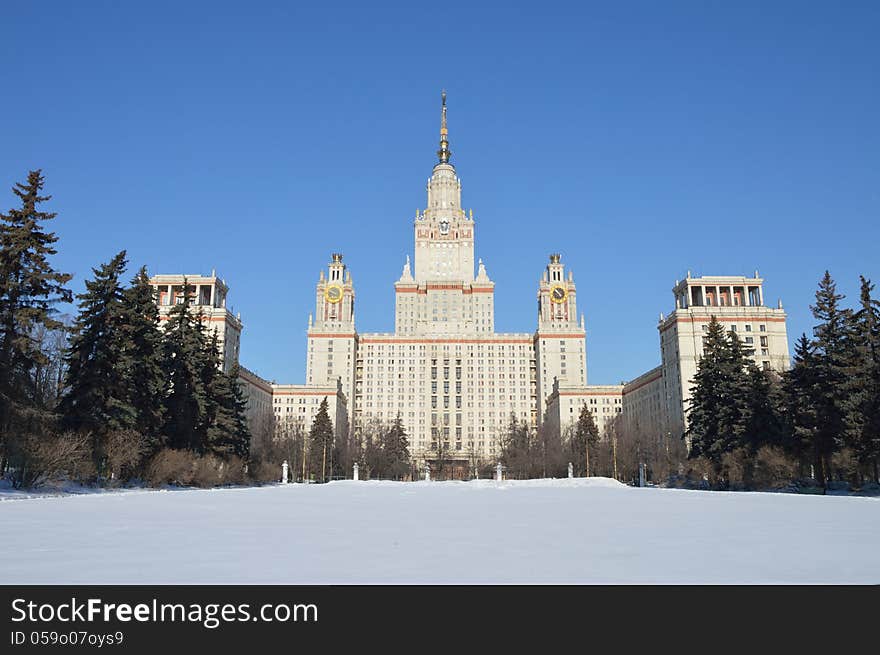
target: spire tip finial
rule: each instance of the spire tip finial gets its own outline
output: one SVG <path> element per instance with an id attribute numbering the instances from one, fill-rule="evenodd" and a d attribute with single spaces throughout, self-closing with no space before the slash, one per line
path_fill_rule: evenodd
<path id="1" fill-rule="evenodd" d="M 446 92 L 444 88 L 441 92 L 441 118 L 440 141 L 440 148 L 437 153 L 438 157 L 440 163 L 448 163 L 451 156 L 451 152 L 448 146 L 447 113 L 446 100 Z"/>

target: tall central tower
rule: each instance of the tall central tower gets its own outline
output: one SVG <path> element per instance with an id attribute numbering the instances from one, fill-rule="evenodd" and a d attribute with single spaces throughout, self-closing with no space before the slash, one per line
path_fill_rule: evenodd
<path id="1" fill-rule="evenodd" d="M 415 221 L 415 280 L 420 282 L 448 280 L 472 282 L 474 271 L 474 224 L 472 218 L 467 216 L 461 205 L 461 182 L 451 161 L 448 138 L 446 96 L 445 91 L 442 96 L 440 139 L 440 147 L 437 152 L 438 160 L 427 183 L 427 206 L 424 211 L 418 214 Z"/>
<path id="2" fill-rule="evenodd" d="M 413 272 L 408 258 L 401 277 L 396 284 L 396 331 L 400 334 L 440 334 L 491 333 L 494 329 L 494 284 L 489 278 L 481 261 L 474 276 L 474 227 L 473 212 L 466 213 L 461 204 L 461 183 L 452 164 L 448 138 L 446 95 L 444 90 L 441 96 L 440 148 L 437 152 L 438 160 L 427 183 L 427 207 L 417 213 L 414 221 L 415 267 Z"/>

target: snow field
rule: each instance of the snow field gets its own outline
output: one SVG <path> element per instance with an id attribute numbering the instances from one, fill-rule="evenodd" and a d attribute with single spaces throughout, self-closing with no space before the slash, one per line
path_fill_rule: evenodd
<path id="1" fill-rule="evenodd" d="M 729 493 L 627 487 L 608 478 L 566 480 L 439 482 L 335 482 L 324 485 L 288 485 L 210 490 L 134 491 L 0 501 L 3 532 L 0 582 L 9 584 L 246 583 L 293 584 L 440 583 L 880 583 L 880 498 L 733 492 Z"/>

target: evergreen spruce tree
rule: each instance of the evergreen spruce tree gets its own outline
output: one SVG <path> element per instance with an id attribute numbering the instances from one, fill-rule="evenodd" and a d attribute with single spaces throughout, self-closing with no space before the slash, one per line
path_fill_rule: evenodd
<path id="1" fill-rule="evenodd" d="M 813 315 L 820 323 L 814 328 L 815 346 L 813 357 L 816 379 L 813 402 L 817 412 L 817 427 L 814 446 L 816 474 L 823 487 L 831 474 L 831 457 L 844 443 L 845 434 L 849 423 L 849 374 L 853 363 L 851 345 L 851 311 L 841 308 L 840 303 L 844 296 L 836 292 L 836 285 L 827 270 L 816 293 L 816 303 L 811 308 Z"/>
<path id="2" fill-rule="evenodd" d="M 123 322 L 123 290 L 119 282 L 126 266 L 126 253 L 122 250 L 108 263 L 94 269 L 94 279 L 86 282 L 86 292 L 78 295 L 80 309 L 66 356 L 67 368 L 66 383 L 67 391 L 59 405 L 63 426 L 67 429 L 92 435 L 95 462 L 99 476 L 103 474 L 104 444 L 109 432 L 133 428 L 136 418 L 136 410 L 128 403 L 127 392 L 129 381 L 119 358 L 125 344 Z"/>
<path id="3" fill-rule="evenodd" d="M 239 368 L 236 364 L 228 374 L 223 374 L 228 388 L 227 396 L 231 401 L 230 409 L 233 415 L 233 441 L 231 449 L 231 453 L 246 460 L 250 457 L 250 448 L 252 436 L 247 418 L 247 402 L 239 378 Z"/>
<path id="4" fill-rule="evenodd" d="M 53 316 L 57 313 L 54 304 L 72 302 L 72 293 L 66 286 L 72 276 L 54 270 L 48 259 L 57 252 L 53 246 L 58 240 L 54 233 L 45 231 L 45 223 L 57 215 L 39 210 L 38 206 L 52 197 L 41 195 L 45 180 L 39 169 L 29 173 L 27 183 L 14 185 L 13 192 L 21 201 L 21 207 L 0 215 L 0 475 L 5 470 L 12 436 L 18 431 L 35 429 L 37 423 L 47 421 L 50 407 L 37 407 L 38 396 L 32 376 L 34 369 L 47 363 L 47 358 L 35 336 L 39 329 L 62 330 L 64 325 Z"/>
<path id="5" fill-rule="evenodd" d="M 871 296 L 874 286 L 866 277 L 860 276 L 860 304 L 852 319 L 852 332 L 855 349 L 855 358 L 850 385 L 851 393 L 850 400 L 852 409 L 848 428 L 849 440 L 861 464 L 870 466 L 871 476 L 875 482 L 880 482 L 878 460 L 880 460 L 880 303 Z"/>
<path id="6" fill-rule="evenodd" d="M 166 404 L 164 432 L 168 439 L 168 445 L 174 448 L 203 452 L 206 440 L 204 436 L 205 423 L 204 418 L 207 400 L 202 382 L 200 366 L 204 360 L 206 346 L 201 322 L 191 314 L 192 298 L 191 288 L 184 279 L 183 291 L 180 301 L 170 311 L 163 342 L 163 369 L 169 388 Z"/>
<path id="7" fill-rule="evenodd" d="M 334 438 L 333 425 L 329 415 L 329 408 L 326 396 L 321 403 L 310 430 L 309 437 L 309 452 L 310 470 L 314 471 L 316 475 L 320 474 L 320 478 L 322 482 L 326 481 L 329 454 L 332 447 Z"/>
<path id="8" fill-rule="evenodd" d="M 781 447 L 785 446 L 785 433 L 782 408 L 783 404 L 781 384 L 777 376 L 771 371 L 764 371 L 751 364 L 748 368 L 744 393 L 744 410 L 739 444 L 746 449 L 748 455 L 752 456 L 763 446 L 772 446 Z"/>
<path id="9" fill-rule="evenodd" d="M 200 363 L 200 376 L 205 398 L 203 416 L 205 441 L 205 450 L 220 457 L 224 457 L 232 455 L 246 458 L 249 452 L 250 434 L 245 415 L 246 404 L 238 380 L 237 367 L 227 375 L 221 369 L 217 334 L 214 331 L 208 341 Z"/>
<path id="10" fill-rule="evenodd" d="M 128 382 L 127 393 L 127 402 L 135 411 L 134 429 L 143 436 L 149 455 L 165 444 L 162 430 L 166 382 L 162 367 L 163 363 L 162 334 L 158 327 L 159 314 L 154 295 L 145 267 L 142 267 L 131 282 L 131 286 L 125 291 L 122 305 L 124 338 L 120 358 L 125 369 Z"/>
<path id="11" fill-rule="evenodd" d="M 814 345 L 803 333 L 795 345 L 792 368 L 784 374 L 783 382 L 784 398 L 785 446 L 787 451 L 800 460 L 808 459 L 815 463 L 816 447 L 818 427 L 818 414 L 814 400 L 818 393 L 816 388 L 818 384 Z"/>
<path id="12" fill-rule="evenodd" d="M 689 456 L 693 458 L 701 456 L 706 457 L 720 474 L 721 458 L 728 446 L 725 438 L 723 417 L 727 400 L 725 388 L 729 388 L 728 381 L 729 376 L 727 339 L 723 328 L 713 315 L 703 338 L 703 352 L 698 362 L 696 373 L 692 381 L 691 395 L 688 411 L 688 426 L 685 436 L 689 446 Z"/>
<path id="13" fill-rule="evenodd" d="M 203 436 L 203 441 L 199 448 L 200 452 L 209 452 L 219 455 L 225 454 L 227 450 L 227 440 L 231 431 L 231 418 L 225 410 L 224 395 L 226 389 L 221 378 L 218 342 L 216 332 L 208 336 L 204 334 L 202 316 L 198 314 L 197 321 L 204 345 L 197 353 L 196 360 L 197 380 L 197 395 L 200 409 L 198 433 Z"/>
<path id="14" fill-rule="evenodd" d="M 757 398 L 764 383 L 751 361 L 752 350 L 746 347 L 733 331 L 727 332 L 713 315 L 703 338 L 703 349 L 692 384 L 688 415 L 688 428 L 684 437 L 689 443 L 689 458 L 704 457 L 712 464 L 716 478 L 720 478 L 724 454 L 743 447 L 750 452 L 761 446 L 760 425 L 750 423 L 754 412 L 756 422 L 766 409 Z"/>
<path id="15" fill-rule="evenodd" d="M 384 443 L 385 455 L 391 477 L 395 479 L 402 479 L 410 470 L 410 458 L 408 437 L 399 411 L 397 417 L 385 434 Z"/>
<path id="16" fill-rule="evenodd" d="M 592 413 L 586 403 L 581 408 L 573 437 L 573 443 L 575 455 L 575 459 L 584 463 L 584 477 L 591 477 L 591 469 L 590 460 L 591 450 L 595 453 L 599 440 L 599 430 Z M 580 468 L 579 463 L 575 467 Z"/>
<path id="17" fill-rule="evenodd" d="M 755 368 L 751 358 L 754 350 L 746 347 L 733 330 L 726 333 L 726 347 L 723 352 L 722 362 L 723 370 L 723 383 L 718 390 L 721 400 L 719 420 L 722 452 L 730 452 L 742 446 L 759 448 L 759 444 L 751 444 L 746 434 L 751 409 L 752 393 L 751 384 L 759 379 L 751 380 L 748 371 Z"/>

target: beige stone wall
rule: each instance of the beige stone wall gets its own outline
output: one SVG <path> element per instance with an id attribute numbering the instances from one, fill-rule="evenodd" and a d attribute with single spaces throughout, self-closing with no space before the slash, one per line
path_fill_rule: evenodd
<path id="1" fill-rule="evenodd" d="M 340 385 L 308 385 L 272 384 L 272 406 L 276 422 L 300 423 L 305 433 L 309 431 L 322 402 L 326 398 L 328 402 L 328 411 L 338 439 L 348 434 L 348 403 Z"/>
<path id="2" fill-rule="evenodd" d="M 260 432 L 270 432 L 274 421 L 273 409 L 272 384 L 246 368 L 242 366 L 238 371 L 239 381 L 247 404 L 246 409 L 246 415 L 250 431 L 253 439 Z"/>
<path id="3" fill-rule="evenodd" d="M 512 412 L 534 426 L 537 422 L 532 334 L 508 334 L 447 338 L 423 338 L 389 334 L 360 334 L 359 340 L 353 425 L 357 429 L 374 421 L 387 422 L 393 421 L 399 411 L 410 438 L 411 452 L 418 461 L 430 456 L 431 450 L 446 442 L 450 453 L 477 453 L 480 457 L 493 458 L 498 452 L 500 436 Z"/>
<path id="4" fill-rule="evenodd" d="M 623 389 L 622 402 L 622 427 L 628 434 L 633 435 L 639 434 L 656 436 L 667 432 L 667 409 L 664 394 L 662 367 L 658 366 L 650 370 L 626 384 Z"/>
<path id="5" fill-rule="evenodd" d="M 576 426 L 582 407 L 586 405 L 592 413 L 601 437 L 605 437 L 611 424 L 622 413 L 622 403 L 623 385 L 592 385 L 583 387 L 569 386 L 558 383 L 548 398 L 545 428 L 564 436 Z"/>

